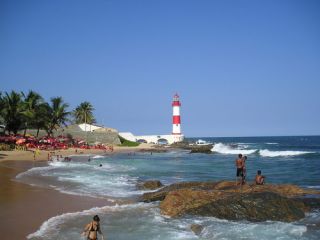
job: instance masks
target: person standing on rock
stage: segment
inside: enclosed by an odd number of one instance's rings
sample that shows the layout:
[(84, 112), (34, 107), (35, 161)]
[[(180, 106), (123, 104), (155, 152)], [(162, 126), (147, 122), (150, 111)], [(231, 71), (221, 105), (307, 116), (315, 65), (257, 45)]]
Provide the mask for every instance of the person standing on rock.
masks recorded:
[(242, 184), (245, 184), (246, 180), (246, 164), (247, 156), (244, 156), (242, 159), (243, 162), (242, 167), (243, 165), (242, 170)]
[(236, 174), (236, 185), (238, 185), (238, 180), (240, 177), (240, 184), (242, 184), (243, 176), (243, 165), (244, 165), (243, 163), (242, 154), (239, 154), (237, 159), (235, 161), (236, 169), (237, 167)]

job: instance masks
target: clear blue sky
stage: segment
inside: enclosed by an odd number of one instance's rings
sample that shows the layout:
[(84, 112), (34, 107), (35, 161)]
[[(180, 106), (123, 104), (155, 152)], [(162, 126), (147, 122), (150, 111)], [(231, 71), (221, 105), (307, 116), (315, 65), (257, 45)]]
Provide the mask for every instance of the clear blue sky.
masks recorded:
[(90, 101), (94, 106), (98, 122), (122, 131), (130, 131), (136, 134), (162, 134), (171, 132), (171, 100), (175, 92), (180, 93), (182, 104), (182, 129), (186, 136), (247, 136), (320, 134), (320, 0), (287, 0), (253, 1), (227, 0), (213, 1), (163, 0), (146, 1), (132, 0), (125, 1), (119, 0), (1, 0), (0, 5), (0, 91), (27, 91), (31, 89), (40, 93), (48, 100), (54, 96), (62, 96), (73, 108), (82, 101)]

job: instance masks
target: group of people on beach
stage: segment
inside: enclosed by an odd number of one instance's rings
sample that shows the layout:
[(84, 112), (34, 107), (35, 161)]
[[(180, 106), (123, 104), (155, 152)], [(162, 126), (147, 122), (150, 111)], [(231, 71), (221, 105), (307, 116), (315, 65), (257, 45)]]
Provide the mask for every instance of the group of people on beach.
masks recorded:
[[(243, 156), (242, 154), (239, 154), (237, 159), (235, 160), (236, 170), (236, 185), (242, 185), (246, 183), (246, 164), (247, 156)], [(258, 185), (262, 185), (264, 184), (265, 176), (261, 175), (261, 170), (258, 170), (255, 179), (255, 184)]]

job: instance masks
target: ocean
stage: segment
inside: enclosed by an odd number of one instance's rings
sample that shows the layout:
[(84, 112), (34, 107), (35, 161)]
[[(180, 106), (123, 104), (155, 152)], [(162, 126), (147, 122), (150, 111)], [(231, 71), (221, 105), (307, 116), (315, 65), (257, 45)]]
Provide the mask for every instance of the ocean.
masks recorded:
[[(135, 199), (144, 192), (136, 189), (136, 184), (141, 181), (154, 179), (159, 180), (165, 185), (185, 181), (204, 181), (235, 180), (235, 157), (240, 153), (247, 155), (247, 181), (252, 182), (257, 170), (262, 170), (262, 174), (266, 176), (266, 183), (288, 183), (298, 185), (302, 187), (320, 190), (320, 136), (301, 136), (297, 137), (265, 137), (205, 138), (201, 139), (215, 143), (212, 154), (191, 154), (185, 150), (175, 150), (164, 153), (122, 153), (111, 155), (71, 156), (73, 161), (66, 163), (62, 162), (50, 163), (49, 166), (32, 168), (18, 175), (15, 180), (37, 186), (53, 188), (65, 193), (84, 196), (93, 196), (107, 199), (111, 201)], [(180, 239), (261, 239), (273, 239), (320, 239), (320, 211), (314, 211), (307, 214), (306, 218), (292, 223), (286, 223), (270, 221), (264, 222), (230, 221), (209, 217), (198, 217), (188, 216), (177, 219), (172, 219), (161, 215), (157, 203), (140, 203), (135, 200), (131, 203), (121, 204), (90, 209), (80, 212), (68, 213), (49, 219), (41, 225), (37, 231), (29, 234), (28, 239), (82, 239), (79, 234), (86, 223), (90, 222), (93, 215), (98, 214), (101, 220), (101, 228), (108, 239), (140, 239), (157, 239), (161, 240)], [(204, 228), (199, 237), (190, 230), (190, 224), (201, 224)], [(187, 140), (196, 141), (198, 138)]]

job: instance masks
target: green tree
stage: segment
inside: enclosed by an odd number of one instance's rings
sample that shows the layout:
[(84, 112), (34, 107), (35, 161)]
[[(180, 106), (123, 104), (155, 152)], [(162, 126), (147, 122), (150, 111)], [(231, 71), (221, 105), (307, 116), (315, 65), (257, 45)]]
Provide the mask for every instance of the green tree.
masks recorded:
[(49, 122), (50, 108), (49, 104), (45, 102), (39, 105), (35, 113), (34, 123), (33, 121), (34, 126), (37, 130), (36, 138), (37, 137), (38, 137), (40, 129), (45, 129), (46, 131), (47, 122)]
[(14, 91), (11, 91), (11, 93), (5, 92), (5, 94), (1, 99), (2, 108), (0, 109), (0, 113), (4, 123), (6, 125), (6, 129), (9, 133), (13, 132), (15, 134), (20, 130), (23, 124), (23, 113), (22, 115), (23, 107), (23, 103), (21, 94)]
[(93, 108), (92, 104), (86, 101), (84, 102), (83, 102), (78, 106), (76, 108), (73, 112), (74, 120), (75, 118), (75, 123), (79, 124), (84, 123), (86, 123), (91, 124), (96, 122), (96, 121), (93, 115), (94, 108)]
[(2, 92), (0, 92), (0, 124), (3, 124), (4, 122), (3, 116), (2, 115), (2, 111), (4, 108), (4, 101), (2, 96)]
[(43, 98), (37, 93), (33, 91), (29, 91), (29, 92), (26, 96), (23, 92), (22, 95), (24, 98), (23, 107), (23, 111), (22, 113), (24, 117), (23, 122), (24, 120), (24, 136), (26, 133), (27, 128), (32, 128), (37, 127), (37, 122), (41, 119), (38, 119), (39, 116), (38, 111), (40, 110), (40, 106), (45, 103), (44, 102)]
[(48, 105), (48, 110), (47, 114), (48, 120), (47, 118), (45, 129), (50, 137), (53, 133), (53, 130), (55, 130), (63, 125), (66, 125), (66, 123), (69, 119), (68, 118), (70, 112), (66, 111), (69, 105), (66, 103), (64, 103), (62, 98), (60, 97), (54, 97), (56, 98), (51, 98), (51, 103), (52, 104)]

